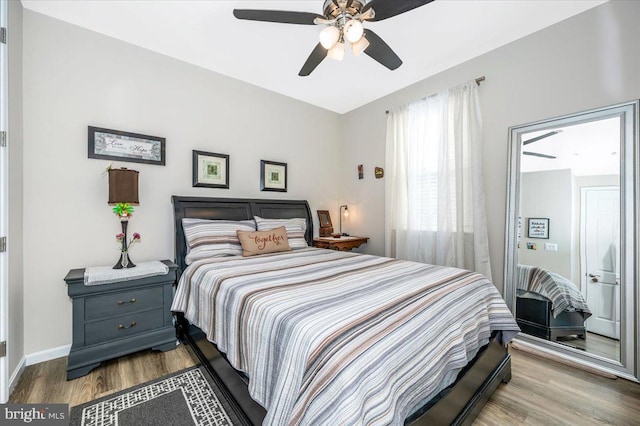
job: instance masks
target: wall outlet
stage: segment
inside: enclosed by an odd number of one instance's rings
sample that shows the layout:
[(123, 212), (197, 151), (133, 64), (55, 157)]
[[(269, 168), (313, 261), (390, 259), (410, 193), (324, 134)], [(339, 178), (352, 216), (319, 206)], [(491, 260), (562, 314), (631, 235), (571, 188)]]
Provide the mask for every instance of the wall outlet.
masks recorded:
[(548, 251), (558, 251), (558, 247), (556, 243), (545, 243), (544, 245), (544, 249)]

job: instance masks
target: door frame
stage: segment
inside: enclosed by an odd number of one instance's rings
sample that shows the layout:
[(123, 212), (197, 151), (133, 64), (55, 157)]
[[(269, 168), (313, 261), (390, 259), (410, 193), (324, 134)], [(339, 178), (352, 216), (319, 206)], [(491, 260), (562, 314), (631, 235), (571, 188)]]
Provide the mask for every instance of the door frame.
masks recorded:
[[(587, 191), (616, 191), (620, 193), (620, 185), (602, 185), (598, 186), (580, 187), (580, 230), (579, 234), (580, 242), (580, 275), (581, 285), (580, 289), (583, 296), (587, 301), (588, 282), (587, 275), (586, 241), (585, 237), (586, 233), (586, 195)], [(620, 271), (616, 271), (616, 275), (617, 289), (616, 293), (618, 298), (617, 303), (617, 310), (615, 315), (620, 323), (621, 305), (622, 304), (620, 290)], [(617, 335), (620, 336), (620, 324), (618, 325)], [(618, 257), (620, 254), (620, 249), (618, 246)]]
[[(9, 307), (8, 302), (9, 293), (8, 288), (8, 241), (7, 243), (7, 251), (0, 253), (0, 341), (6, 341), (7, 349), (6, 356), (0, 358), (0, 403), (4, 403), (8, 400), (9, 384), (8, 357), (10, 346), (8, 332)], [(2, 147), (0, 152), (0, 237), (8, 234), (8, 161), (8, 147)], [(8, 131), (8, 55), (6, 43), (0, 43), (0, 130)], [(7, 15), (8, 5), (7, 0), (0, 0), (0, 24), (1, 28), (7, 28)]]

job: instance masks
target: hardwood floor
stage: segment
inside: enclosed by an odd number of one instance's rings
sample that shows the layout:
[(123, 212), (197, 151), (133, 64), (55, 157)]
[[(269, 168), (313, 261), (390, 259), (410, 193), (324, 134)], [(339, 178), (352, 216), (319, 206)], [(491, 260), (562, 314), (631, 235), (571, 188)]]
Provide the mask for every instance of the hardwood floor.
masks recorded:
[(573, 368), (566, 365), (512, 348), (510, 352), (512, 356), (512, 379), (509, 384), (500, 386), (475, 421), (474, 426), (489, 425), (640, 425), (640, 384), (621, 379), (611, 379)]
[(144, 351), (106, 362), (85, 376), (70, 381), (66, 380), (67, 357), (65, 357), (30, 366), (26, 368), (9, 400), (10, 403), (68, 403), (71, 407), (154, 379), (195, 365), (197, 361), (183, 344), (174, 350), (166, 352)]
[(616, 360), (620, 360), (620, 341), (596, 334), (590, 332), (586, 332), (586, 339), (580, 339), (574, 336), (559, 337), (557, 341), (558, 343), (610, 359)]
[[(622, 379), (614, 380), (601, 377), (517, 350), (511, 349), (512, 359), (512, 380), (508, 385), (501, 384), (476, 420), (473, 426), (496, 425), (640, 425), (640, 385)], [(107, 362), (86, 376), (66, 382), (66, 357), (27, 367), (10, 399), (10, 403), (67, 403), (74, 406), (191, 366), (196, 363), (187, 349), (181, 345), (175, 350), (163, 353), (146, 351)]]

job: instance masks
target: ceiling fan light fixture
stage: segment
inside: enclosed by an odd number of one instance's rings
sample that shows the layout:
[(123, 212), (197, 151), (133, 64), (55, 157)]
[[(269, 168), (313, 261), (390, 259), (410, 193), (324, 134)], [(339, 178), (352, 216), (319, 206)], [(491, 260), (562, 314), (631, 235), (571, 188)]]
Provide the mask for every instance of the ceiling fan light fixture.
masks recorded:
[(344, 57), (345, 53), (345, 44), (342, 42), (337, 42), (332, 48), (328, 50), (327, 56), (332, 59), (339, 61), (342, 61)]
[(354, 55), (356, 57), (366, 50), (366, 49), (370, 44), (368, 40), (364, 37), (361, 37), (356, 43), (352, 43), (351, 48), (352, 46), (352, 51)]
[(346, 23), (344, 27), (344, 33), (345, 37), (349, 42), (354, 43), (358, 42), (362, 37), (364, 32), (364, 28), (362, 23), (357, 19), (352, 19)]
[(328, 26), (321, 31), (319, 35), (319, 40), (321, 44), (324, 48), (328, 50), (334, 47), (338, 42), (340, 38), (340, 31), (337, 27), (333, 26)]

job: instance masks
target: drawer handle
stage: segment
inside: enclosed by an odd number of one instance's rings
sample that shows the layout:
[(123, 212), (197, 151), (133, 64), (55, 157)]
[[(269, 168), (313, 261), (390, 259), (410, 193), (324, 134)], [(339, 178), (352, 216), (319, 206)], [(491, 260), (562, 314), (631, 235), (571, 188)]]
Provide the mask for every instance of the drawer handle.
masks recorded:
[(136, 299), (134, 298), (133, 297), (130, 301), (126, 302), (121, 300), (117, 302), (118, 305), (122, 305), (126, 303), (136, 303)]
[(121, 330), (128, 329), (136, 326), (136, 322), (134, 321), (132, 321), (129, 326), (124, 326), (126, 325), (120, 324), (118, 325), (118, 329)]

